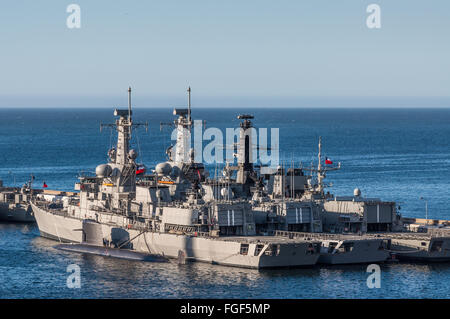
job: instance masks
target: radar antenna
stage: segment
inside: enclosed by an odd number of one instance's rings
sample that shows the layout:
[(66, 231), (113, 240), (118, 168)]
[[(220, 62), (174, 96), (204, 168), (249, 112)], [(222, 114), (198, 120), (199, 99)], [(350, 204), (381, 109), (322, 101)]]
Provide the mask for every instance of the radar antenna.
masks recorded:
[(341, 164), (339, 161), (337, 166), (332, 167), (324, 166), (322, 164), (322, 139), (320, 135), (319, 137), (318, 150), (318, 164), (317, 169), (314, 169), (312, 164), (311, 169), (303, 169), (306, 171), (316, 172), (317, 174), (317, 190), (320, 194), (324, 190), (325, 186), (323, 182), (326, 176), (326, 172), (331, 171), (338, 170), (341, 168)]
[[(115, 127), (118, 133), (116, 164), (125, 164), (128, 162), (127, 157), (129, 150), (129, 142), (131, 138), (131, 132), (133, 127), (144, 126), (146, 129), (146, 133), (148, 130), (148, 122), (142, 123), (133, 123), (132, 118), (131, 95), (131, 86), (128, 89), (128, 110), (119, 109), (115, 109), (114, 115), (121, 117), (113, 124), (100, 124), (100, 131), (102, 131), (103, 127)], [(128, 118), (125, 117), (128, 115)]]

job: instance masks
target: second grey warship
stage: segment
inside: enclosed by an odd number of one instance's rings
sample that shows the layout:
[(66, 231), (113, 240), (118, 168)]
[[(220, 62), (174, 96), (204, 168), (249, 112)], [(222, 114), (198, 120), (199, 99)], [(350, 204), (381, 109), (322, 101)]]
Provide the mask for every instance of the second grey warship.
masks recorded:
[(21, 188), (17, 187), (5, 187), (0, 179), (0, 221), (9, 222), (27, 223), (31, 223), (35, 222), (33, 214), (32, 209), (29, 203), (32, 197), (37, 191), (32, 189), (32, 178), (30, 181), (24, 184)]
[[(237, 166), (225, 166), (223, 176), (219, 181), (221, 185), (228, 185), (235, 196), (243, 198), (251, 204), (257, 233), (273, 234), (279, 237), (292, 238), (314, 239), (321, 242), (321, 255), (318, 262), (325, 264), (348, 264), (382, 262), (388, 259), (389, 253), (387, 242), (383, 237), (376, 238), (369, 236), (340, 235), (324, 234), (324, 215), (323, 202), (312, 196), (308, 196), (313, 190), (322, 193), (323, 187), (323, 178), (319, 178), (319, 184), (315, 186), (311, 184), (311, 176), (306, 175), (302, 168), (287, 167), (283, 165), (276, 168), (265, 167), (260, 165), (252, 165), (252, 150), (257, 146), (252, 144), (252, 122), (253, 116), (247, 114), (238, 116), (241, 120), (238, 152), (237, 156), (238, 162)], [(319, 153), (319, 169), (321, 170), (321, 157)]]

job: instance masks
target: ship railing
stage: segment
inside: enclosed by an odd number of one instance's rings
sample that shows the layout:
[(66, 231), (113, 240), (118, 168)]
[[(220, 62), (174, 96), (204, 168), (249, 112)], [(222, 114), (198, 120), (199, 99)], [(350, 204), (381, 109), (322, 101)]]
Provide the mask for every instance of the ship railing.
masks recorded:
[[(184, 235), (207, 238), (211, 237), (209, 233), (210, 232), (205, 232), (197, 231), (194, 226), (187, 226), (171, 224), (172, 225), (166, 225), (165, 230), (167, 232), (173, 231), (182, 233)], [(138, 230), (144, 232), (157, 232), (157, 230), (155, 229), (150, 225), (140, 222), (135, 222), (127, 226), (131, 229), (136, 230)]]
[(151, 227), (147, 225), (143, 224), (143, 225), (138, 224), (134, 223), (136, 224), (132, 224), (130, 228), (136, 230), (138, 230), (142, 232), (151, 232), (153, 231)]
[(207, 238), (211, 237), (209, 232), (202, 232), (198, 231), (200, 232), (196, 232), (197, 237), (202, 237)]
[[(409, 247), (416, 250), (421, 250), (428, 251), (428, 246), (424, 246), (414, 245), (409, 243), (405, 243), (403, 242), (402, 241), (401, 246), (408, 247)], [(395, 246), (395, 243), (394, 244)]]
[[(372, 237), (385, 237), (393, 239), (400, 239), (421, 240), (430, 240), (433, 236), (427, 233), (414, 233), (412, 232), (408, 233), (404, 232), (406, 233), (386, 233), (372, 234), (368, 234), (365, 236)], [(448, 234), (447, 236), (443, 236), (445, 237), (449, 237)]]
[(109, 212), (106, 208), (99, 206), (94, 205), (90, 205), (89, 208), (89, 209), (93, 211), (105, 213), (109, 213)]
[(450, 238), (450, 230), (448, 229), (444, 230), (440, 230), (432, 229), (428, 234), (433, 238), (441, 237), (444, 238)]
[(197, 237), (211, 237), (211, 236), (209, 232), (205, 232), (199, 231), (198, 230), (197, 226), (178, 225), (174, 224), (166, 224), (165, 227), (165, 231), (168, 232), (174, 232), (181, 233), (185, 235)]
[[(39, 207), (39, 208), (44, 209), (52, 213), (53, 214), (58, 215), (64, 217), (70, 217), (70, 216), (66, 208), (61, 205), (61, 203), (53, 203), (43, 200), (36, 200), (36, 199), (32, 202)], [(58, 207), (51, 207), (51, 205), (56, 205), (54, 204), (59, 204)]]
[(279, 230), (275, 230), (274, 235), (276, 236), (294, 238), (313, 239), (311, 238), (330, 239), (335, 239), (339, 240), (341, 236), (338, 234), (332, 234), (316, 233), (312, 233), (296, 232)]
[(288, 237), (292, 239), (295, 238), (302, 238), (308, 240), (314, 239), (327, 240), (335, 240), (339, 241), (343, 240), (364, 239), (365, 235), (349, 234), (342, 234), (320, 233), (297, 232), (290, 231), (275, 230), (274, 233), (275, 236)]

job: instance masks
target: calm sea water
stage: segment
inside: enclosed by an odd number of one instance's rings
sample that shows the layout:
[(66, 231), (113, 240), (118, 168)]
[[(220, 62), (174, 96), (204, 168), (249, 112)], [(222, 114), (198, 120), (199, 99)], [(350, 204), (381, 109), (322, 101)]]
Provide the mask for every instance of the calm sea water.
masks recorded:
[[(369, 289), (366, 285), (367, 274), (365, 266), (316, 267), (311, 269), (258, 271), (200, 264), (179, 265), (175, 263), (159, 264), (135, 262), (61, 252), (54, 249), (55, 242), (41, 238), (37, 226), (2, 224), (0, 228), (0, 298), (109, 298), (113, 297), (162, 298), (208, 297), (229, 298), (434, 298), (448, 298), (450, 294), (450, 264), (423, 265), (399, 264), (382, 265), (382, 283), (380, 289)], [(355, 187), (361, 188), (363, 195), (399, 202), (403, 216), (425, 217), (425, 198), (428, 202), (429, 218), (450, 219), (450, 147), (450, 109), (255, 109), (250, 112), (255, 115), (255, 127), (278, 127), (280, 131), (280, 153), (282, 161), (309, 164), (316, 159), (318, 137), (322, 135), (324, 155), (342, 163), (342, 170), (329, 173), (327, 180), (333, 186), (328, 190), (339, 195), (351, 195)], [(32, 174), (36, 176), (35, 186), (40, 187), (45, 180), (50, 189), (72, 190), (79, 173), (93, 171), (97, 165), (106, 161), (106, 152), (115, 141), (116, 135), (108, 129), (100, 132), (99, 123), (112, 123), (112, 110), (106, 109), (22, 109), (16, 110), (0, 109), (0, 178), (8, 185), (22, 185)], [(134, 136), (132, 144), (139, 151), (142, 162), (151, 167), (165, 159), (164, 151), (171, 142), (169, 127), (160, 132), (160, 122), (170, 122), (173, 118), (170, 109), (137, 109), (134, 113), (134, 121), (149, 122), (149, 133), (140, 128)], [(235, 117), (243, 110), (235, 109), (218, 110), (194, 109), (193, 117), (206, 120), (206, 127), (237, 127), (239, 122)], [(71, 263), (81, 266), (82, 289), (66, 288), (67, 268)]]

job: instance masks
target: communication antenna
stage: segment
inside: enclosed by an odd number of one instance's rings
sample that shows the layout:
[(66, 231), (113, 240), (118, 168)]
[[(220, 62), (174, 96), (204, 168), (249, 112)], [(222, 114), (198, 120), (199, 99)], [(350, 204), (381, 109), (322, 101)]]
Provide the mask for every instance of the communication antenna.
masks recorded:
[(129, 87), (128, 90), (128, 114), (129, 112), (128, 116), (128, 120), (131, 121), (131, 87)]
[(187, 91), (188, 93), (188, 119), (189, 127), (189, 131), (191, 131), (191, 87), (189, 86)]

